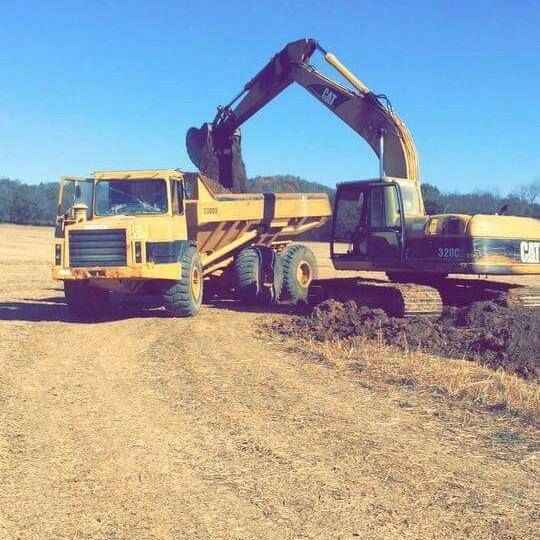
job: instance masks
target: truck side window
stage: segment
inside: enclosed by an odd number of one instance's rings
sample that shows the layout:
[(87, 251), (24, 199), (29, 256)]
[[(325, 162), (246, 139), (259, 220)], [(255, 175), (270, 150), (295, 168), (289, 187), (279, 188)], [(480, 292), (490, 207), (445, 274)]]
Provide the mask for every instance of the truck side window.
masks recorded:
[(171, 197), (173, 214), (179, 214), (183, 213), (183, 187), (182, 182), (174, 179), (171, 183)]

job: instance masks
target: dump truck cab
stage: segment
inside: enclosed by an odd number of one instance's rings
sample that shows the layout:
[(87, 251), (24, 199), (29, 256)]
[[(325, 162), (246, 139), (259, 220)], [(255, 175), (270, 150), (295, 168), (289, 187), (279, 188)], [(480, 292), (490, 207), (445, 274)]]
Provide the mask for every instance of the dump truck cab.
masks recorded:
[[(84, 279), (105, 278), (109, 280), (120, 280), (124, 278), (148, 278), (175, 279), (178, 275), (178, 258), (179, 242), (189, 242), (184, 211), (184, 190), (182, 172), (171, 170), (154, 170), (150, 171), (96, 172), (92, 178), (64, 177), (61, 182), (56, 233), (54, 279)], [(119, 283), (108, 282), (108, 287), (121, 288)]]

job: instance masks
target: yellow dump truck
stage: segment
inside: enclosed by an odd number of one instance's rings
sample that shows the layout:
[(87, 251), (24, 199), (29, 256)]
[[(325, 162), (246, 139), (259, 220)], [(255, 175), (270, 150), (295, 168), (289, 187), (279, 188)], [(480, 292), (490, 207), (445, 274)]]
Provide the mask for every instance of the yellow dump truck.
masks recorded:
[(177, 316), (195, 316), (200, 309), (205, 285), (211, 280), (234, 279), (234, 290), (243, 300), (254, 303), (272, 303), (284, 298), (293, 301), (305, 300), (311, 281), (317, 277), (316, 259), (307, 247), (290, 243), (295, 236), (324, 224), (332, 212), (327, 195), (288, 193), (243, 194), (221, 193), (210, 180), (196, 173), (184, 173), (178, 170), (135, 170), (94, 173), (91, 178), (65, 177), (60, 182), (57, 224), (55, 234), (53, 278), (64, 282), (65, 297), (70, 311), (78, 315), (92, 315), (105, 310), (112, 294), (117, 298), (138, 296), (159, 298), (169, 312)]

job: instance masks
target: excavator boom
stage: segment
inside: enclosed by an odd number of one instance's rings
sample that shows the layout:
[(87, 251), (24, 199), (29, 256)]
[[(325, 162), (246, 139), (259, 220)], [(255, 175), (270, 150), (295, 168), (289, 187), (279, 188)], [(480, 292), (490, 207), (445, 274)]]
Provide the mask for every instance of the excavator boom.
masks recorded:
[[(241, 93), (225, 106), (218, 108), (218, 112), (212, 123), (206, 123), (200, 128), (191, 128), (187, 134), (186, 142), (189, 155), (194, 164), (205, 174), (218, 179), (222, 185), (235, 191), (244, 191), (245, 171), (241, 157), (239, 127), (266, 105), (292, 83), (299, 84), (362, 137), (369, 145), (381, 161), (382, 176), (410, 179), (419, 183), (419, 167), (416, 149), (409, 131), (389, 105), (383, 103), (383, 97), (373, 93), (332, 54), (327, 52), (313, 39), (302, 39), (288, 44), (252, 79), (247, 83)], [(309, 63), (312, 55), (318, 50), (323, 53), (325, 60), (331, 65), (352, 85), (352, 89), (327, 77)]]

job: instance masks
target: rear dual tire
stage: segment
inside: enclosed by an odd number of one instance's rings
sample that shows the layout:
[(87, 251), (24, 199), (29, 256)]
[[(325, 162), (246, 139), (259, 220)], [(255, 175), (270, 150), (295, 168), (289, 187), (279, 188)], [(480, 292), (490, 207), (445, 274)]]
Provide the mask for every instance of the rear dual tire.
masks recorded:
[(279, 255), (269, 247), (263, 246), (251, 246), (242, 250), (236, 258), (234, 268), (236, 276), (236, 289), (238, 297), (246, 303), (251, 304), (269, 305), (276, 303), (280, 300), (295, 304), (302, 302), (307, 302), (309, 288), (313, 280), (317, 278), (317, 265), (315, 256), (310, 249), (300, 244), (294, 244), (289, 246)]
[(283, 282), (283, 272), (281, 259), (270, 247), (254, 245), (243, 249), (236, 258), (234, 264), (234, 269), (236, 280), (236, 292), (239, 299), (248, 304), (270, 305), (277, 302), (281, 293)]

